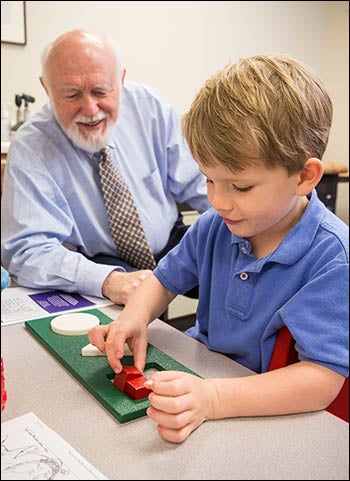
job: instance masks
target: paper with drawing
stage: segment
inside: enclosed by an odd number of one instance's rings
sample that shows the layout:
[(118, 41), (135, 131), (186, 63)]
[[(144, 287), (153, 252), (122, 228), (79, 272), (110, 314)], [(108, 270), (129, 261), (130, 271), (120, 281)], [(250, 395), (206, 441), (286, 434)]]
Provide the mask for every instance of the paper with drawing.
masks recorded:
[(38, 479), (47, 480), (51, 479), (60, 480), (104, 480), (108, 479), (77, 452), (61, 437), (47, 426), (33, 413), (28, 413), (3, 423), (1, 427), (1, 480), (29, 480)]

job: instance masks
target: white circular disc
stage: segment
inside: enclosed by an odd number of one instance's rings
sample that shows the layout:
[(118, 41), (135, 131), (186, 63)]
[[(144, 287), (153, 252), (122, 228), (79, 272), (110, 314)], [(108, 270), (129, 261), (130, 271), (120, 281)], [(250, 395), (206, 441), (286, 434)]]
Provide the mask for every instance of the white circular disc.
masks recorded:
[(61, 315), (56, 317), (51, 320), (51, 329), (56, 333), (70, 336), (87, 334), (89, 330), (93, 327), (97, 326), (100, 322), (98, 317), (94, 315), (86, 313), (71, 313), (69, 314)]

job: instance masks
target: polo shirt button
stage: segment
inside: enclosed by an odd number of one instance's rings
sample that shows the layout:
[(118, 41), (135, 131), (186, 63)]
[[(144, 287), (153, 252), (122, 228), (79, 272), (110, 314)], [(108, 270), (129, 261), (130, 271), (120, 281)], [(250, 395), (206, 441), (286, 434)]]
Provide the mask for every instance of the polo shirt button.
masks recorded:
[(246, 272), (242, 272), (240, 275), (240, 279), (243, 281), (247, 280), (249, 276), (248, 275)]

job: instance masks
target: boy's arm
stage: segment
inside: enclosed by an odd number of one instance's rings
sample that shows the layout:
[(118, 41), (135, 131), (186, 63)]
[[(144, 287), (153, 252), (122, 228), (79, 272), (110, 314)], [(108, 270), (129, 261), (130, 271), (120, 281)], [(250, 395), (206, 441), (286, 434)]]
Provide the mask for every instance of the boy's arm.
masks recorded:
[(216, 419), (230, 417), (257, 416), (264, 416), (299, 413), (325, 409), (336, 397), (342, 387), (345, 377), (328, 368), (306, 361), (302, 361), (280, 369), (252, 376), (232, 379), (209, 379), (215, 393), (212, 405), (211, 419)]
[(155, 373), (145, 382), (145, 386), (153, 391), (148, 397), (151, 405), (147, 410), (147, 414), (157, 425), (158, 431), (163, 438), (171, 442), (179, 443), (184, 441), (189, 435), (205, 421), (215, 419), (254, 416), (269, 416), (307, 412), (325, 409), (335, 398), (343, 385), (344, 377), (328, 368), (305, 361), (301, 361), (295, 364), (273, 371), (261, 374), (238, 378), (217, 379), (213, 378), (203, 379), (188, 373), (173, 371), (160, 371)]
[(120, 360), (124, 354), (124, 344), (127, 342), (134, 355), (134, 366), (142, 372), (145, 364), (147, 344), (147, 327), (149, 323), (163, 313), (168, 305), (177, 295), (165, 289), (155, 276), (151, 274), (134, 290), (123, 310), (116, 320), (107, 325), (101, 325), (94, 328), (89, 331), (89, 341), (101, 351), (106, 353), (109, 363), (114, 371), (118, 373), (122, 368)]

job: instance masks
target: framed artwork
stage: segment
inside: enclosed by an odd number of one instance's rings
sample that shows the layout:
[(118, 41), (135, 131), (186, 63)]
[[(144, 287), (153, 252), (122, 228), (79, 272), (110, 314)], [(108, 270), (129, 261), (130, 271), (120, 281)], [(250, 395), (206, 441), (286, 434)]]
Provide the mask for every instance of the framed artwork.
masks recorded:
[(1, 1), (1, 43), (21, 45), (26, 45), (27, 41), (26, 26), (26, 12), (25, 1)]

